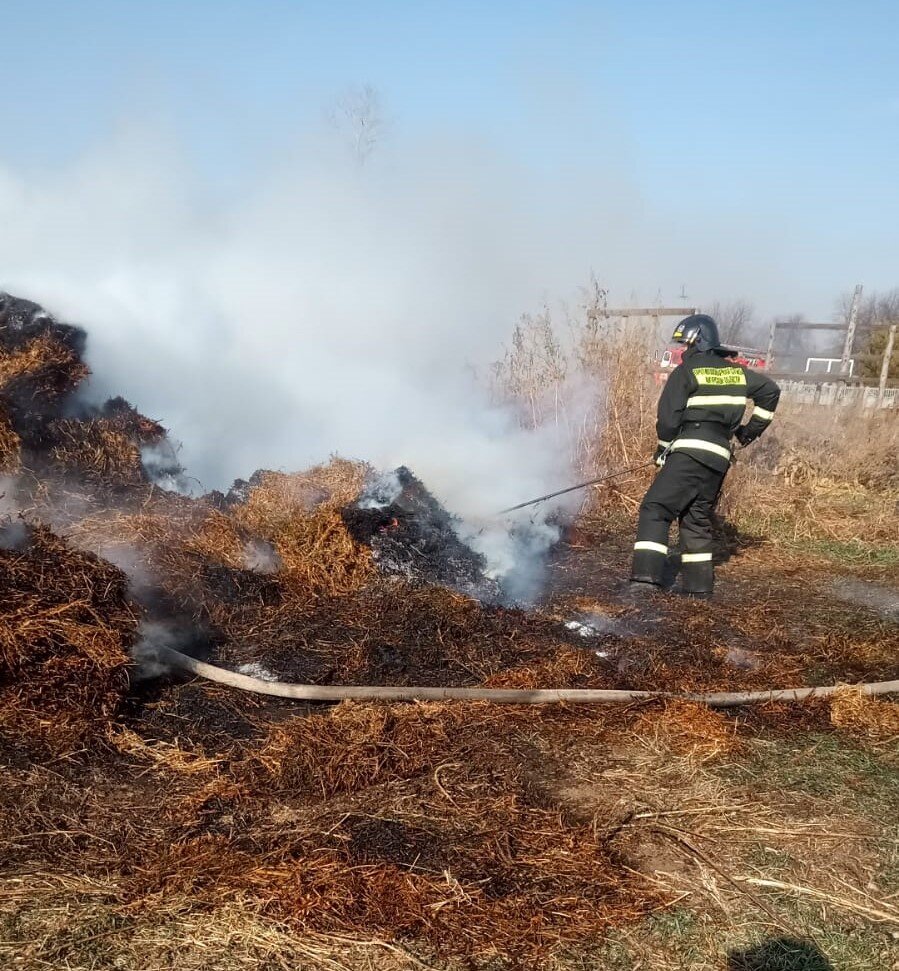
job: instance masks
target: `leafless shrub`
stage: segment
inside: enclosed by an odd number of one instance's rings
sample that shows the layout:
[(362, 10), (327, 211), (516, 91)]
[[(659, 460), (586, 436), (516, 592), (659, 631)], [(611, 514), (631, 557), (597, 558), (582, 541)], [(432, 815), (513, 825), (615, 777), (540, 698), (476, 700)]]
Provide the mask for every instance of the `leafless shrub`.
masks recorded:
[[(559, 322), (547, 306), (536, 316), (524, 315), (515, 329), (505, 356), (492, 367), (492, 391), (496, 398), (517, 408), (523, 426), (533, 428), (552, 422), (568, 432), (573, 467), (586, 478), (637, 465), (651, 456), (655, 440), (654, 413), (658, 387), (654, 380), (653, 352), (656, 334), (637, 318), (620, 318), (608, 314), (606, 294), (594, 278), (574, 311), (566, 309)], [(633, 507), (645, 483), (641, 477), (617, 481), (590, 495), (589, 507)]]

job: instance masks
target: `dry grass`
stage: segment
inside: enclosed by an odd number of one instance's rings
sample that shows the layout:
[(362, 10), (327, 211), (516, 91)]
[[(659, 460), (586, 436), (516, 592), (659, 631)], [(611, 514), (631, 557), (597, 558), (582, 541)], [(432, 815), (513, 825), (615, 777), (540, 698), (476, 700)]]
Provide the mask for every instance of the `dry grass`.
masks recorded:
[[(220, 764), (220, 759), (207, 757), (200, 746), (194, 745), (187, 749), (178, 744), (160, 740), (147, 740), (134, 731), (122, 725), (116, 725), (109, 730), (105, 738), (116, 751), (154, 766), (161, 767), (178, 774), (190, 774), (207, 775), (215, 770)], [(210, 796), (208, 789), (201, 789), (196, 798), (201, 803), (206, 801)]]
[(178, 496), (158, 492), (150, 496), (134, 510), (108, 511), (104, 509), (76, 520), (67, 528), (67, 535), (76, 546), (124, 565), (138, 586), (145, 589), (155, 588), (171, 597), (174, 604), (200, 618), (206, 609), (205, 571), (208, 565), (229, 565), (238, 542), (230, 530), (221, 528), (219, 513), (203, 504), (195, 504)]
[(835, 726), (848, 732), (876, 742), (899, 742), (899, 703), (866, 696), (857, 691), (848, 689), (834, 696), (830, 703), (830, 718)]
[(550, 657), (542, 658), (495, 673), (485, 679), (484, 684), (489, 687), (517, 689), (533, 689), (559, 685), (574, 686), (596, 685), (596, 665), (588, 652), (572, 648), (560, 647)]
[(796, 406), (787, 399), (781, 407), (770, 431), (744, 455), (738, 452), (738, 463), (727, 479), (720, 512), (737, 522), (776, 541), (819, 545), (825, 560), (829, 544), (854, 544), (862, 551), (879, 545), (896, 547), (895, 511), (899, 498), (899, 465), (895, 462), (899, 441), (899, 422), (894, 414), (872, 415), (856, 409), (831, 409)]
[(738, 752), (741, 746), (735, 723), (725, 715), (701, 705), (677, 701), (668, 701), (660, 710), (645, 714), (637, 720), (636, 731), (646, 744), (651, 744), (661, 750), (702, 763), (715, 760), (724, 755), (731, 755)]
[[(545, 728), (552, 735), (578, 727), (585, 738), (591, 722), (578, 713), (499, 712), (484, 706), (342, 706), (329, 715), (297, 720), (274, 731), (268, 743), (246, 761), (214, 762), (184, 747), (161, 746), (121, 732), (102, 788), (74, 777), (67, 787), (51, 774), (7, 772), (2, 798), (7, 839), (35, 882), (103, 880), (105, 901), (121, 916), (157, 915), (174, 898), (218, 912), (239, 906), (248, 914), (273, 919), (303, 938), (339, 934), (357, 942), (411, 943), (447, 955), (513, 954), (534, 965), (558, 948), (597, 938), (605, 927), (636, 919), (661, 901), (656, 891), (636, 885), (609, 845), (605, 825), (566, 812), (538, 782), (532, 736)], [(101, 828), (104, 844), (68, 845), (59, 818), (66, 805), (79, 805), (82, 825)], [(140, 788), (165, 788), (166, 806), (154, 808)], [(131, 764), (154, 774), (139, 785)], [(60, 870), (60, 847), (68, 847)]]
[(811, 483), (852, 485), (874, 490), (885, 490), (899, 486), (899, 468), (896, 461), (896, 451), (899, 446), (899, 422), (895, 412), (884, 411), (874, 413), (861, 407), (825, 408), (795, 404), (786, 399), (786, 408), (778, 410), (777, 425), (772, 429), (773, 471), (787, 484), (793, 486)]
[(157, 903), (151, 912), (132, 917), (106, 902), (114, 896), (115, 886), (91, 880), (58, 881), (49, 876), (41, 883), (36, 878), (16, 900), (15, 887), (0, 887), (0, 907), (16, 908), (15, 929), (24, 939), (11, 942), (0, 937), (0, 957), (8, 966), (27, 971), (54, 971), (62, 965), (69, 971), (95, 971), (99, 968), (114, 968), (129, 971), (176, 968), (180, 971), (258, 971), (262, 968), (283, 971), (408, 971), (425, 967), (400, 946), (383, 941), (321, 936), (300, 937), (288, 923), (254, 913), (241, 903), (211, 910), (197, 906), (191, 897), (171, 895)]
[(281, 560), (289, 585), (306, 593), (338, 593), (352, 591), (372, 577), (374, 570), (368, 552), (360, 547), (348, 533), (339, 511), (359, 495), (367, 470), (365, 465), (334, 458), (330, 463), (299, 474), (265, 473), (261, 481), (251, 489), (246, 501), (234, 510), (235, 521), (273, 544)]
[(314, 788), (324, 798), (381, 783), (409, 778), (434, 765), (437, 753), (449, 746), (451, 736), (466, 719), (462, 709), (443, 705), (383, 706), (361, 705), (345, 702), (328, 714), (314, 715), (275, 728), (271, 736), (250, 762), (262, 768), (270, 784), (302, 791)]
[(106, 487), (118, 487), (141, 484), (145, 478), (141, 462), (141, 450), (132, 437), (121, 431), (114, 422), (100, 418), (88, 420), (63, 419), (53, 422), (51, 432), (56, 442), (50, 452), (50, 458), (54, 466), (61, 471), (78, 476), (82, 481)]
[(45, 395), (57, 395), (72, 390), (89, 374), (89, 369), (79, 358), (75, 351), (58, 340), (48, 331), (30, 340), (27, 344), (12, 351), (0, 350), (0, 389), (7, 394), (19, 387), (26, 381)]
[[(185, 525), (182, 520), (178, 538), (166, 536), (164, 541), (173, 552), (195, 557), (203, 562), (217, 564), (237, 570), (247, 569), (247, 545), (252, 535), (248, 530), (242, 529), (232, 516), (213, 509), (208, 509)], [(167, 517), (164, 510), (160, 510), (161, 525), (165, 525)], [(128, 536), (127, 530), (119, 535)]]
[[(259, 606), (262, 589), (270, 586), (280, 602), (293, 604), (296, 611), (316, 599), (351, 595), (375, 576), (370, 550), (353, 540), (340, 515), (340, 507), (358, 495), (363, 475), (362, 467), (336, 459), (331, 464), (292, 476), (265, 472), (258, 483), (248, 489), (246, 501), (219, 509), (207, 502), (152, 491), (123, 511), (102, 510), (72, 522), (67, 531), (76, 545), (127, 564), (143, 583), (155, 585), (180, 607), (198, 617), (226, 626), (247, 606)], [(276, 627), (284, 615), (271, 611), (267, 616), (256, 616), (257, 628)], [(260, 563), (259, 549), (266, 551)]]
[(265, 472), (250, 484), (246, 502), (241, 505), (240, 520), (257, 532), (276, 532), (289, 528), (294, 519), (307, 517), (312, 512), (324, 506), (339, 509), (354, 500), (361, 491), (368, 468), (363, 464), (334, 457), (328, 464), (317, 466), (305, 472), (292, 474)]

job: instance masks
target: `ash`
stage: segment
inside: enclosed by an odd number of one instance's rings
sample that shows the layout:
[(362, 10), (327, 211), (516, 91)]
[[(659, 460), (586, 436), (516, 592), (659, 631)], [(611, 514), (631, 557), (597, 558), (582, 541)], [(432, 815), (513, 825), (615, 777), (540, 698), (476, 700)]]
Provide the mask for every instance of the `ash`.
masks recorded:
[(486, 559), (461, 540), (458, 531), (462, 521), (447, 512), (409, 468), (401, 467), (395, 471), (372, 478), (357, 502), (343, 510), (342, 515), (348, 531), (356, 540), (369, 546), (380, 569), (385, 573), (408, 577), (413, 580), (450, 587), (482, 601), (496, 603), (502, 601), (502, 590), (498, 581), (488, 576)]
[(242, 674), (269, 682), (278, 682), (278, 677), (258, 662), (250, 662), (238, 666), (237, 671)]

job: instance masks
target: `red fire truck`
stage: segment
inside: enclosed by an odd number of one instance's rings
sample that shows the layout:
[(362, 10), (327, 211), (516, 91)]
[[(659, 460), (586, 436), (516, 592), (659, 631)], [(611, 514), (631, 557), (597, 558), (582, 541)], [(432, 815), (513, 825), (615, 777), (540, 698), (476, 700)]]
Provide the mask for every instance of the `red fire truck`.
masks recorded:
[[(769, 365), (764, 351), (755, 348), (736, 346), (729, 346), (730, 350), (736, 352), (733, 359), (738, 364), (758, 370), (767, 370)], [(680, 344), (672, 344), (662, 354), (656, 374), (658, 383), (663, 383), (671, 371), (680, 364), (686, 347)]]

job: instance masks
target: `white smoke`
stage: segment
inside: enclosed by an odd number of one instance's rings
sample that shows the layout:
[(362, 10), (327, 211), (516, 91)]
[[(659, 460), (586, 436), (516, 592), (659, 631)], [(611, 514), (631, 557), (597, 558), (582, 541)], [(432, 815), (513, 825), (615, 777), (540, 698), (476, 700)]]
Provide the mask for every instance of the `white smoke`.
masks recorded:
[(194, 491), (194, 483), (185, 475), (178, 459), (175, 448), (169, 440), (165, 440), (159, 443), (144, 445), (141, 449), (141, 459), (142, 465), (152, 482), (165, 491), (187, 493)]
[(357, 504), (360, 509), (375, 509), (384, 507), (395, 501), (400, 495), (402, 491), (402, 484), (396, 470), (390, 470), (373, 476), (366, 484), (359, 499)]
[(277, 551), (271, 544), (259, 539), (252, 539), (244, 544), (242, 552), (243, 565), (245, 569), (253, 571), (262, 575), (270, 575), (278, 573), (282, 567), (281, 559)]
[(158, 596), (158, 579), (148, 565), (147, 560), (138, 547), (127, 543), (115, 543), (103, 544), (97, 549), (92, 542), (79, 543), (77, 535), (74, 539), (75, 545), (96, 553), (125, 573), (128, 577), (130, 594), (140, 602), (150, 602)]
[(16, 498), (17, 488), (17, 481), (14, 476), (0, 475), (0, 519), (9, 519), (19, 515), (20, 509)]
[(17, 480), (13, 476), (0, 475), (0, 550), (17, 550), (25, 543), (28, 534), (26, 524), (21, 518), (21, 511), (16, 498), (17, 488)]
[[(294, 471), (338, 453), (386, 469), (407, 465), (450, 510), (477, 525), (498, 509), (570, 482), (570, 449), (566, 434), (555, 427), (527, 433), (512, 415), (489, 405), (487, 390), (473, 378), (470, 365), (496, 358), (519, 313), (532, 308), (564, 275), (569, 286), (586, 277), (587, 262), (572, 265), (563, 244), (576, 208), (548, 218), (538, 190), (521, 175), (483, 154), (416, 151), (359, 168), (314, 147), (226, 202), (211, 200), (196, 187), (174, 148), (135, 134), (51, 176), (23, 178), (0, 168), (0, 243), (1, 288), (38, 300), (62, 319), (82, 323), (89, 331), (88, 358), (95, 375), (89, 392), (98, 398), (122, 393), (148, 415), (163, 422), (184, 445), (177, 460), (208, 489), (221, 488), (261, 467)], [(493, 541), (480, 544), (497, 568), (523, 552), (495, 529)]]
[(134, 681), (154, 679), (170, 673), (171, 665), (161, 657), (161, 649), (166, 648), (182, 652), (192, 641), (193, 631), (178, 626), (171, 622), (144, 620), (139, 626), (137, 639), (131, 650), (131, 655), (136, 664), (131, 676)]
[(517, 512), (513, 519), (489, 520), (477, 529), (469, 522), (463, 522), (459, 530), (460, 538), (485, 558), (489, 576), (501, 582), (504, 597), (512, 602), (531, 603), (542, 589), (546, 564), (546, 554), (560, 538), (560, 528), (545, 521), (545, 510)]
[(19, 550), (26, 543), (28, 536), (27, 528), (24, 522), (20, 520), (6, 520), (0, 519), (0, 550), (8, 551), (11, 550)]

